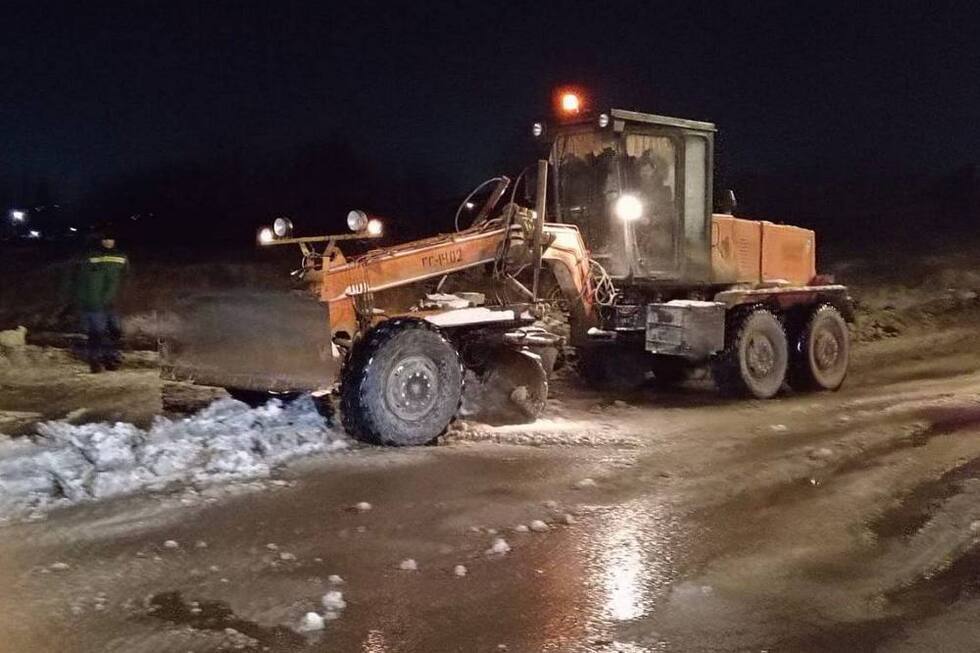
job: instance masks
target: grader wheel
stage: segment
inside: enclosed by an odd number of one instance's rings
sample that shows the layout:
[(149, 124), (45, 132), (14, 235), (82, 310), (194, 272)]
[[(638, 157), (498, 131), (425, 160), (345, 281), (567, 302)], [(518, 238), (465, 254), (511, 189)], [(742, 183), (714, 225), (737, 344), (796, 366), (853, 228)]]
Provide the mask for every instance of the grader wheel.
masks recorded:
[(788, 379), (790, 386), (795, 390), (836, 390), (840, 388), (847, 374), (849, 362), (849, 333), (846, 323), (838, 310), (831, 305), (822, 305), (811, 314), (793, 342)]
[(341, 385), (341, 412), (343, 426), (353, 437), (369, 443), (396, 446), (422, 445), (430, 442), (444, 432), (456, 414), (460, 404), (463, 379), (463, 371), (458, 353), (451, 343), (435, 328), (423, 321), (410, 319), (393, 319), (380, 324), (357, 343), (345, 368)]
[(737, 317), (729, 330), (725, 349), (713, 362), (712, 371), (717, 386), (722, 393), (731, 396), (747, 396), (763, 399), (771, 398), (779, 391), (786, 377), (788, 362), (788, 345), (784, 329), (776, 315), (765, 309), (759, 308)]

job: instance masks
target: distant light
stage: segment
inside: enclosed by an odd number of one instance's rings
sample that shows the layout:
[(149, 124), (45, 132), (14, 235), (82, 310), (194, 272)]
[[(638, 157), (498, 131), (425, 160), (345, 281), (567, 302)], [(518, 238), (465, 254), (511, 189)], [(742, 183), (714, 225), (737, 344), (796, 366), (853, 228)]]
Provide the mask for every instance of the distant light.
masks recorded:
[(77, 232), (78, 230), (77, 228), (72, 226), (68, 230), (73, 233)]
[(467, 210), (471, 210), (475, 208), (475, 203), (471, 202), (472, 201), (468, 201), (465, 203), (465, 207)]
[(532, 125), (532, 135), (535, 137), (539, 137), (543, 134), (544, 128), (543, 124), (540, 122), (534, 122)]
[(41, 237), (41, 232), (37, 230), (30, 230), (28, 233), (28, 237), (33, 239), (37, 239)]
[(561, 100), (561, 110), (567, 114), (578, 114), (581, 108), (581, 100), (577, 94), (570, 92), (562, 93)]
[(381, 221), (377, 219), (370, 219), (367, 224), (366, 228), (366, 232), (372, 236), (377, 236), (381, 235), (383, 228)]
[(616, 201), (614, 208), (615, 215), (625, 222), (631, 222), (637, 220), (642, 216), (643, 208), (642, 203), (635, 195), (623, 194)]
[(605, 128), (609, 125), (610, 119), (608, 114), (603, 113), (598, 115), (598, 126), (601, 128)]
[(258, 236), (258, 240), (259, 244), (265, 245), (273, 242), (275, 237), (273, 231), (270, 227), (264, 227), (259, 231)]
[(10, 210), (10, 217), (12, 221), (17, 222), (21, 222), (25, 221), (26, 217), (26, 212), (21, 210), (15, 210)]

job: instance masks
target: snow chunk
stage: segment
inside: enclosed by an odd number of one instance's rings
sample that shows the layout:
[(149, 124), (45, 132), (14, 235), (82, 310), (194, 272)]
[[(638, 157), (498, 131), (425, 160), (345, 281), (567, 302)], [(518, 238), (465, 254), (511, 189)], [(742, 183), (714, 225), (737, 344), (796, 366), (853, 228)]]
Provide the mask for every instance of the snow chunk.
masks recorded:
[(135, 492), (147, 488), (162, 488), (173, 482), (202, 485), (233, 480), (268, 477), (275, 466), (297, 457), (330, 453), (348, 447), (348, 438), (330, 427), (317, 410), (310, 396), (286, 404), (276, 398), (255, 409), (230, 398), (220, 399), (193, 416), (176, 420), (158, 416), (147, 430), (125, 423), (72, 424), (70, 420), (41, 423), (34, 437), (0, 443), (0, 516)]
[(339, 585), (345, 583), (344, 579), (340, 576), (336, 574), (332, 574), (328, 577), (328, 581), (330, 584)]
[(355, 504), (354, 509), (359, 512), (364, 512), (369, 511), (374, 507), (369, 502), (363, 501)]
[(337, 590), (330, 590), (322, 598), (322, 603), (325, 609), (329, 611), (339, 611), (344, 609), (347, 605), (342, 592)]
[(485, 555), (504, 555), (510, 552), (511, 548), (504, 538), (497, 537), (499, 538), (495, 538), (490, 548), (485, 551)]
[(454, 567), (453, 574), (458, 577), (463, 577), (467, 575), (468, 571), (466, 567), (461, 564), (459, 564)]
[(166, 540), (163, 544), (164, 548), (169, 549), (177, 549), (181, 546), (177, 541), (170, 539), (172, 540)]
[(51, 564), (48, 568), (53, 571), (65, 571), (70, 569), (70, 564), (63, 562), (59, 561)]
[(313, 632), (323, 630), (325, 626), (324, 618), (315, 612), (307, 612), (296, 629), (300, 632)]
[(573, 487), (576, 489), (582, 489), (594, 487), (596, 486), (596, 482), (591, 478), (585, 478), (576, 482)]
[(521, 533), (525, 533), (529, 532), (529, 529), (527, 525), (523, 524), (518, 524), (514, 529), (515, 532)]
[(530, 530), (536, 532), (545, 532), (550, 530), (548, 524), (541, 520), (533, 520), (529, 526)]
[(402, 561), (399, 566), (400, 569), (406, 571), (416, 571), (418, 568), (417, 562), (413, 559), (409, 558)]

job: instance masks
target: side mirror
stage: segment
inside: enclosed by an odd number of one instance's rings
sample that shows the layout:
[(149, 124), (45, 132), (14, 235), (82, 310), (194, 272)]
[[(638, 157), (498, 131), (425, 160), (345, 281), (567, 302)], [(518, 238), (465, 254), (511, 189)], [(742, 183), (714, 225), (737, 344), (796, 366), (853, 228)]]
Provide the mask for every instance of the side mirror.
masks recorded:
[(722, 213), (732, 215), (737, 207), (737, 202), (734, 190), (732, 189), (726, 189), (720, 199), (718, 210)]

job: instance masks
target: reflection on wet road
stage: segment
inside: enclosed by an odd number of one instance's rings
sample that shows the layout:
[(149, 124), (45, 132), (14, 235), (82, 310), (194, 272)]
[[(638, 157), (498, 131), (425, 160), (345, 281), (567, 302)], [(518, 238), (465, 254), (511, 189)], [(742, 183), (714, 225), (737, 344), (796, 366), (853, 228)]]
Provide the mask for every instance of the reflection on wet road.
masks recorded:
[(663, 505), (654, 502), (635, 500), (609, 510), (598, 518), (598, 525), (589, 543), (591, 547), (589, 568), (594, 576), (590, 581), (599, 595), (599, 617), (615, 621), (628, 621), (645, 615), (653, 608), (657, 595), (669, 585), (674, 574), (671, 535), (673, 527)]

